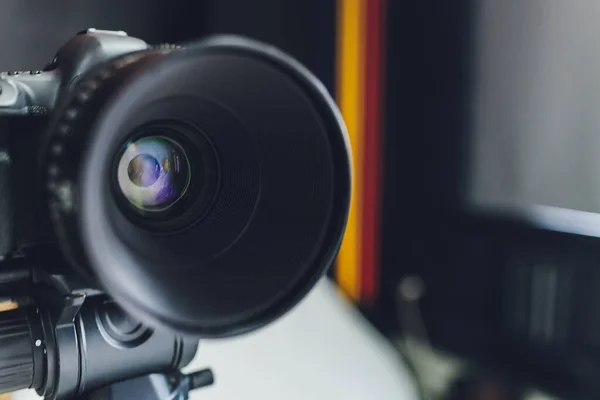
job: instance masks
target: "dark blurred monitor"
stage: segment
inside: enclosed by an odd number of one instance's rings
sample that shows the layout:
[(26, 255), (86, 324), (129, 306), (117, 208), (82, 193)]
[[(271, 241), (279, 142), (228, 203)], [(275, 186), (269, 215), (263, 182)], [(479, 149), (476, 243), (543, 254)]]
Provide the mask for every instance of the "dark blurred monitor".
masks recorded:
[(501, 1), (486, 0), (477, 3), (478, 22), (476, 27), (472, 137), (470, 145), (469, 200), (471, 204), (489, 211), (515, 214), (545, 228), (594, 236), (600, 236), (600, 163), (600, 54), (597, 47), (600, 37), (597, 21), (600, 17), (600, 2), (531, 1)]

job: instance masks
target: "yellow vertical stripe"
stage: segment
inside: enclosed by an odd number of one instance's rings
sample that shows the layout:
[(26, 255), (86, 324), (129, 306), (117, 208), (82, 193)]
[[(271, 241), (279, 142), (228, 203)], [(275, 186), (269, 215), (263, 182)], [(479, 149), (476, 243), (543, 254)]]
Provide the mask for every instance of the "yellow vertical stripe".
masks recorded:
[(365, 48), (365, 26), (366, 0), (338, 0), (337, 17), (337, 96), (339, 105), (347, 126), (350, 138), (353, 155), (353, 193), (351, 201), (349, 218), (345, 235), (338, 257), (336, 274), (338, 283), (345, 293), (354, 301), (358, 301), (360, 296), (361, 224), (360, 212), (362, 203), (362, 139), (364, 135), (363, 129), (363, 116)]

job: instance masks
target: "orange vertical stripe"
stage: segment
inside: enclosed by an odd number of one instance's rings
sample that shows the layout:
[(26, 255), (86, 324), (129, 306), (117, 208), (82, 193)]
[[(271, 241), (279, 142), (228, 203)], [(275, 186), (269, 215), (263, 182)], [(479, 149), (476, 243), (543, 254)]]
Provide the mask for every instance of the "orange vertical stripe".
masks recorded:
[(339, 105), (348, 129), (353, 155), (353, 190), (347, 227), (343, 242), (338, 256), (336, 273), (338, 283), (343, 290), (352, 300), (356, 301), (360, 300), (360, 267), (362, 256), (362, 242), (361, 238), (362, 226), (361, 216), (363, 189), (363, 172), (361, 167), (363, 162), (364, 116), (363, 103), (364, 99), (365, 37), (365, 17), (367, 0), (338, 0), (337, 63), (337, 96)]

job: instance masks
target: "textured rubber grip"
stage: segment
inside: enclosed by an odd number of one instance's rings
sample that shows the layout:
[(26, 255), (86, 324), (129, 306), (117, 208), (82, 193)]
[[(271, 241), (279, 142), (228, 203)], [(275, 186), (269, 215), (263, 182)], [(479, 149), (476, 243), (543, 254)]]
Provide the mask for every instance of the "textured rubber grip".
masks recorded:
[(31, 387), (33, 382), (34, 367), (33, 354), (33, 349), (34, 343), (31, 336), (28, 320), (23, 310), (19, 309), (8, 311), (0, 312), (0, 393), (12, 392), (17, 390)]

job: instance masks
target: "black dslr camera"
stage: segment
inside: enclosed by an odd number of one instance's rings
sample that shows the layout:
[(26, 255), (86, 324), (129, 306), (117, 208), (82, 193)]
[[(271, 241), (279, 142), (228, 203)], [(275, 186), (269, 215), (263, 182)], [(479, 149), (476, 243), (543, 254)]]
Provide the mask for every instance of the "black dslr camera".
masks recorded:
[(310, 290), (333, 260), (340, 245), (348, 213), (351, 183), (348, 139), (338, 109), (319, 81), (296, 61), (272, 47), (240, 37), (220, 36), (185, 45), (150, 45), (125, 33), (90, 29), (75, 36), (60, 49), (51, 63), (41, 70), (0, 73), (0, 296), (17, 304), (15, 309), (0, 313), (0, 393), (31, 387), (47, 399), (78, 398), (162, 398), (159, 392), (186, 399), (188, 391), (212, 382), (209, 370), (185, 376), (177, 371), (193, 359), (200, 338), (236, 335), (261, 327), (289, 310)]

